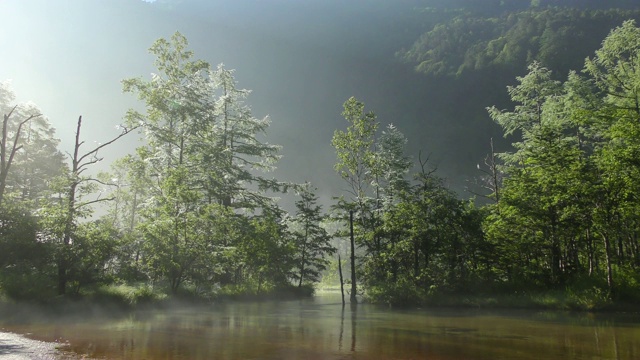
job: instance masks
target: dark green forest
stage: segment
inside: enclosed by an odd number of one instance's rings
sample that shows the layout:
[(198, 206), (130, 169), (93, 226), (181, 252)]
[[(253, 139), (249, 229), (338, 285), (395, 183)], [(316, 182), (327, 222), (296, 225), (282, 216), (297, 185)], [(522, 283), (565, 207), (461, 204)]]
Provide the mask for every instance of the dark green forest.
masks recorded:
[[(598, 48), (602, 40), (611, 28), (618, 26), (623, 20), (640, 18), (640, 12), (636, 10), (626, 10), (612, 9), (595, 11), (575, 8), (560, 8), (548, 7), (501, 13), (493, 18), (467, 12), (448, 12), (451, 19), (446, 22), (437, 24), (430, 31), (426, 32), (407, 50), (398, 52), (398, 56), (406, 61), (415, 65), (417, 71), (430, 75), (460, 75), (466, 72), (489, 69), (511, 73), (520, 71), (534, 60), (563, 75), (572, 70), (581, 69), (585, 58)], [(442, 10), (432, 9), (434, 16)]]
[[(176, 296), (204, 300), (282, 296), (310, 296), (319, 282), (335, 277), (339, 266), (345, 273), (345, 288), (370, 302), (402, 306), (437, 304), (457, 298), (472, 306), (476, 298), (499, 296), (530, 299), (546, 293), (566, 300), (571, 308), (593, 309), (640, 300), (640, 87), (640, 30), (634, 20), (640, 18), (639, 10), (570, 8), (558, 1), (534, 1), (521, 8), (506, 0), (490, 15), (472, 7), (426, 8), (418, 17), (442, 20), (427, 29), (409, 49), (398, 49), (396, 59), (415, 69), (416, 80), (475, 84), (469, 91), (485, 92), (476, 79), (491, 75), (491, 87), (506, 81), (508, 101), (483, 106), (510, 146), (507, 151), (494, 151), (494, 139), (486, 138), (487, 154), (468, 193), (455, 193), (431, 162), (428, 153), (407, 154), (408, 142), (400, 127), (382, 126), (375, 112), (354, 96), (343, 102), (344, 127), (336, 129), (331, 142), (336, 154), (334, 170), (346, 190), (329, 206), (320, 205), (313, 183), (298, 184), (268, 176), (279, 160), (281, 147), (268, 142), (270, 119), (254, 117), (250, 105), (250, 92), (239, 86), (233, 71), (198, 58), (181, 33), (155, 41), (149, 50), (155, 60), (153, 76), (122, 79), (123, 91), (138, 99), (142, 107), (127, 112), (117, 135), (99, 144), (86, 144), (82, 137), (83, 117), (77, 119), (73, 153), (62, 153), (53, 127), (34, 105), (17, 103), (11, 87), (0, 85), (0, 111), (3, 115), (0, 147), (0, 288), (6, 301), (47, 301), (70, 298), (118, 298), (130, 304)], [(116, 161), (107, 173), (94, 170), (104, 153), (127, 137), (142, 139), (136, 151)], [(296, 198), (290, 210), (278, 201), (279, 197)]]

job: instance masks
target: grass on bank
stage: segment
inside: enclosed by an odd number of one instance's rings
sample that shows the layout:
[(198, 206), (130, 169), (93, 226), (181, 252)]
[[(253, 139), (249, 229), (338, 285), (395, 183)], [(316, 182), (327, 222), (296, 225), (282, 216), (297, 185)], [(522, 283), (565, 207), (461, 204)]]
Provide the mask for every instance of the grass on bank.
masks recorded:
[[(492, 292), (446, 292), (436, 288), (428, 289), (420, 289), (400, 282), (382, 287), (370, 287), (363, 297), (366, 302), (401, 308), (414, 307), (443, 307), (532, 309), (587, 311), (640, 311), (637, 295), (638, 289), (625, 289), (622, 296), (611, 296), (607, 290), (597, 286), (569, 287), (562, 290), (507, 291), (504, 289)], [(82, 289), (78, 294), (60, 297), (33, 299), (26, 303), (34, 303), (57, 309), (67, 309), (73, 311), (97, 306), (107, 308), (124, 310), (148, 307), (162, 307), (180, 303), (203, 304), (232, 301), (287, 300), (312, 297), (316, 290), (321, 291), (340, 292), (340, 285), (320, 283), (315, 290), (313, 285), (261, 288), (259, 292), (255, 286), (228, 286), (205, 289), (186, 284), (175, 294), (171, 293), (167, 287), (159, 285), (154, 286), (144, 283), (122, 284), (98, 285)], [(0, 303), (17, 303), (25, 300), (10, 297), (0, 291)], [(345, 299), (349, 297), (348, 289), (345, 285)]]
[(296, 299), (312, 296), (314, 291), (312, 286), (277, 288), (266, 290), (262, 289), (259, 293), (254, 289), (241, 287), (228, 287), (216, 288), (214, 292), (206, 292), (193, 286), (185, 285), (175, 295), (165, 286), (153, 286), (143, 283), (137, 284), (115, 284), (88, 286), (77, 293), (64, 296), (52, 296), (27, 299), (16, 299), (8, 296), (0, 288), (0, 318), (6, 321), (22, 322), (31, 319), (40, 319), (64, 317), (70, 318), (99, 314), (109, 314), (109, 316), (123, 316), (135, 310), (166, 309), (199, 306), (206, 307), (216, 303), (235, 301), (252, 301)]
[(314, 289), (311, 285), (304, 285), (300, 287), (276, 287), (264, 289), (258, 291), (253, 288), (244, 286), (227, 286), (204, 290), (194, 286), (187, 285), (179, 289), (177, 293), (171, 293), (167, 288), (160, 286), (153, 287), (147, 284), (129, 285), (121, 284), (117, 285), (104, 285), (97, 288), (84, 291), (80, 297), (87, 301), (99, 304), (110, 304), (126, 308), (153, 305), (162, 305), (176, 301), (191, 303), (207, 303), (231, 301), (270, 300), (281, 300), (313, 297)]

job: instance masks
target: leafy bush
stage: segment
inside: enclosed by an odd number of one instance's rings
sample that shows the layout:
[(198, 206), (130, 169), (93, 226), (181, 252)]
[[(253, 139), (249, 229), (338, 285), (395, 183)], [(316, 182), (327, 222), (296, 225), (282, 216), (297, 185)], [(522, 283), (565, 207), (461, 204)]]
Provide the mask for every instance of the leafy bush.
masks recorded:
[(138, 286), (122, 285), (108, 285), (97, 288), (89, 297), (93, 297), (96, 302), (123, 306), (127, 307), (136, 305), (145, 304), (162, 301), (166, 298), (166, 294), (154, 291), (154, 288), (146, 284), (142, 284)]
[(372, 303), (383, 304), (393, 306), (404, 307), (424, 303), (427, 294), (421, 288), (417, 287), (411, 282), (405, 279), (402, 279), (394, 283), (390, 283), (375, 285), (368, 288), (366, 294), (366, 299)]
[(56, 293), (53, 285), (54, 283), (49, 275), (33, 268), (15, 267), (4, 269), (0, 274), (0, 288), (5, 295), (12, 300), (25, 301), (45, 301), (55, 296)]

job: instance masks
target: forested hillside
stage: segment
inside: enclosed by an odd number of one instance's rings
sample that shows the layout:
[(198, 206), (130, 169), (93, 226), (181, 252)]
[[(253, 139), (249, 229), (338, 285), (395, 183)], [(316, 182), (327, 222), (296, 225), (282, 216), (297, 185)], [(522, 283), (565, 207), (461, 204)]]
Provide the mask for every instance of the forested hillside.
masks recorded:
[(433, 29), (423, 34), (410, 49), (397, 53), (402, 59), (415, 65), (416, 71), (430, 75), (460, 75), (465, 72), (493, 68), (497, 71), (520, 71), (533, 61), (537, 61), (562, 75), (573, 69), (580, 69), (585, 58), (595, 51), (610, 29), (629, 19), (640, 19), (640, 10), (589, 10), (574, 8), (562, 8), (536, 7), (521, 11), (506, 12), (494, 17), (486, 17), (471, 13), (460, 14), (445, 22), (435, 25)]

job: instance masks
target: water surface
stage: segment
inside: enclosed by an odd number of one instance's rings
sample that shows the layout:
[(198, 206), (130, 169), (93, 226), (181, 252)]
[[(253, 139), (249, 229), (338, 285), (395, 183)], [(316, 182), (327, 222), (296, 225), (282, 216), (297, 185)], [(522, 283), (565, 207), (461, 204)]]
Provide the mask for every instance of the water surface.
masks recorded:
[(0, 327), (8, 331), (23, 333), (41, 340), (67, 342), (67, 350), (97, 358), (118, 359), (435, 359), (439, 360), (550, 359), (640, 359), (640, 316), (632, 314), (576, 314), (559, 312), (416, 309), (402, 311), (362, 304), (353, 309), (348, 305), (343, 308), (337, 296), (319, 296), (314, 299), (298, 301), (220, 304), (197, 308), (183, 308), (137, 312), (125, 316), (111, 317), (104, 313), (74, 319), (60, 318), (55, 320), (22, 322), (0, 320)]

